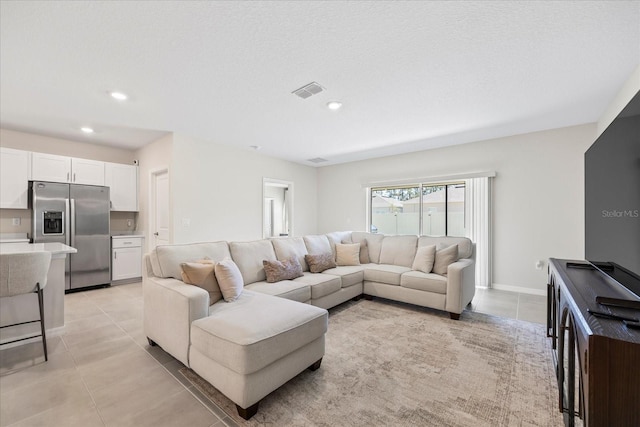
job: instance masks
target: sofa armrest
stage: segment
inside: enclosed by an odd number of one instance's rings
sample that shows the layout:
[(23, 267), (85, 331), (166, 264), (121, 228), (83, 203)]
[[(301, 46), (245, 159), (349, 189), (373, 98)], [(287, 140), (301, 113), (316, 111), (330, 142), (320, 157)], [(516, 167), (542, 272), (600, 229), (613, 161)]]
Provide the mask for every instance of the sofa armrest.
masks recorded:
[(196, 286), (187, 285), (180, 281), (172, 278), (160, 278), (153, 276), (146, 276), (143, 281), (144, 313), (144, 332), (148, 338), (152, 340), (177, 359), (187, 366), (189, 366), (188, 356), (189, 352), (191, 323), (195, 320), (208, 316), (209, 302), (208, 292)]
[(473, 259), (463, 258), (456, 262), (449, 265), (447, 275), (447, 289), (445, 307), (446, 311), (456, 314), (460, 314), (473, 298), (475, 293), (475, 263)]

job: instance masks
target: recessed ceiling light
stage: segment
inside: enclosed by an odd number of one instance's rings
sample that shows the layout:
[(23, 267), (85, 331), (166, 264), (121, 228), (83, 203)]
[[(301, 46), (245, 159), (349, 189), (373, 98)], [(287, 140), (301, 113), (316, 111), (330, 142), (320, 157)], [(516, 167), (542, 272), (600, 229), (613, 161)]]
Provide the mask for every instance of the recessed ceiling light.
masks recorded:
[(327, 103), (327, 107), (331, 110), (337, 110), (341, 108), (342, 104), (341, 102), (337, 101), (331, 101)]
[(80, 130), (85, 133), (87, 134), (91, 134), (94, 133), (94, 129), (93, 129), (89, 127), (81, 127)]
[(110, 96), (115, 99), (121, 101), (127, 100), (128, 98), (129, 97), (125, 94), (121, 92), (112, 91), (114, 92), (109, 92)]

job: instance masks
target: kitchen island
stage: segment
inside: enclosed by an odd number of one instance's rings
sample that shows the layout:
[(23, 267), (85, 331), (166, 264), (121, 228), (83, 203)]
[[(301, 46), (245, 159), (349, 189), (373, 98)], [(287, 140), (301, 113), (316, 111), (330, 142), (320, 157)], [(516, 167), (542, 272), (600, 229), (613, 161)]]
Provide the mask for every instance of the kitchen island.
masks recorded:
[[(45, 325), (47, 332), (56, 333), (55, 329), (63, 328), (64, 324), (65, 269), (67, 254), (77, 253), (76, 249), (61, 243), (38, 243), (34, 244), (22, 242), (17, 243), (3, 242), (0, 245), (0, 254), (7, 254), (45, 251), (50, 252), (52, 256), (51, 263), (47, 278), (47, 283), (43, 290), (44, 298), (44, 307)], [(23, 322), (39, 318), (37, 294), (33, 293), (0, 299), (0, 324), (4, 325)], [(3, 329), (0, 338), (0, 342), (5, 342), (39, 333), (39, 323), (32, 323)], [(25, 340), (11, 345), (18, 345), (30, 342), (30, 340)], [(33, 338), (38, 341), (41, 338)]]

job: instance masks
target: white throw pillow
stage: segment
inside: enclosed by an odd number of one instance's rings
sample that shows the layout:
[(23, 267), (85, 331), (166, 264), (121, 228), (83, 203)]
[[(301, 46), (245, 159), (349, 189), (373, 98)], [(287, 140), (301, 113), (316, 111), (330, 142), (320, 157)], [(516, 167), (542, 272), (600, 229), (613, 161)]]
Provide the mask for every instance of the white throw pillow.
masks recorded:
[(242, 292), (244, 283), (241, 273), (236, 264), (230, 258), (226, 258), (215, 265), (215, 274), (223, 297), (226, 302), (231, 302), (236, 300)]
[(355, 243), (353, 244), (336, 244), (336, 264), (339, 266), (351, 266), (360, 265), (360, 243)]
[(435, 254), (435, 259), (433, 269), (433, 273), (441, 275), (447, 275), (448, 266), (458, 260), (458, 245), (456, 244), (440, 250), (437, 250)]
[(436, 245), (429, 245), (427, 246), (422, 246), (418, 247), (416, 253), (412, 267), (412, 270), (421, 271), (425, 273), (430, 273), (432, 270), (434, 265), (436, 253)]

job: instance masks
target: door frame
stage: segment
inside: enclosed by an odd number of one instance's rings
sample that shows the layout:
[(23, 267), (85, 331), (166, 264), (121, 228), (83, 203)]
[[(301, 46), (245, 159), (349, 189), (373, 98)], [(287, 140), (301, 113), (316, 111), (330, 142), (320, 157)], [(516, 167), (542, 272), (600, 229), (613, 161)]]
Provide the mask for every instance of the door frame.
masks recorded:
[[(155, 249), (155, 237), (152, 230), (156, 229), (156, 191), (157, 187), (156, 182), (157, 177), (166, 173), (170, 185), (170, 172), (168, 167), (162, 167), (160, 168), (149, 170), (149, 189), (148, 200), (149, 204), (148, 215), (148, 220), (149, 228), (148, 226), (147, 247), (149, 252)], [(169, 224), (172, 224), (171, 200), (170, 194), (171, 190), (169, 184), (169, 194), (167, 194), (169, 201)], [(170, 244), (173, 241), (172, 236), (172, 228), (170, 225), (168, 239)]]
[(264, 200), (266, 196), (266, 187), (270, 184), (287, 189), (287, 209), (288, 231), (288, 236), (290, 237), (295, 236), (294, 231), (294, 183), (291, 181), (263, 177), (262, 208), (262, 229), (263, 239), (266, 234), (264, 217), (265, 219), (265, 205)]

